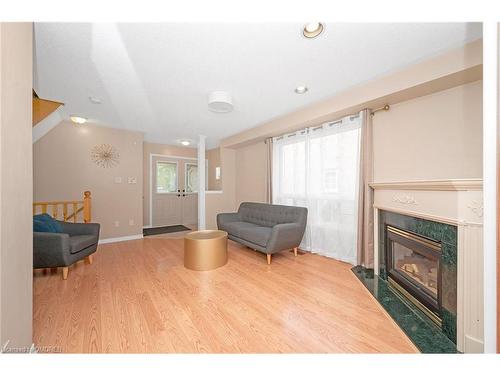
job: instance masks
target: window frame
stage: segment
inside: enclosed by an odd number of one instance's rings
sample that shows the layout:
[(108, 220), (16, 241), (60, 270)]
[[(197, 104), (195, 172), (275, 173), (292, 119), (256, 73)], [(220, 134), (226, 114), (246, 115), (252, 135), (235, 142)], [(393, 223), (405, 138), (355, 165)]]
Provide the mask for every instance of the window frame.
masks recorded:
[(197, 194), (199, 189), (199, 185), (197, 191), (192, 191), (188, 192), (187, 190), (188, 184), (188, 172), (187, 174), (188, 169), (188, 165), (199, 167), (197, 162), (190, 162), (186, 161), (184, 164), (184, 178), (185, 194)]
[[(155, 165), (155, 180), (154, 178), (155, 187), (154, 185), (155, 190), (155, 194), (178, 194), (179, 186), (179, 168), (178, 161), (174, 161), (156, 160)], [(159, 192), (158, 189), (158, 165), (161, 164), (174, 164), (175, 166), (176, 175), (175, 182), (175, 186), (174, 191), (164, 192)]]
[[(187, 166), (189, 165), (193, 165), (197, 167), (198, 167), (198, 163), (196, 162), (190, 161), (186, 161), (184, 164), (184, 180), (185, 194), (197, 194), (198, 192), (199, 191), (189, 192), (187, 190), (187, 185), (188, 187), (187, 180)], [(208, 184), (208, 159), (205, 159), (205, 191), (209, 191), (207, 190)]]

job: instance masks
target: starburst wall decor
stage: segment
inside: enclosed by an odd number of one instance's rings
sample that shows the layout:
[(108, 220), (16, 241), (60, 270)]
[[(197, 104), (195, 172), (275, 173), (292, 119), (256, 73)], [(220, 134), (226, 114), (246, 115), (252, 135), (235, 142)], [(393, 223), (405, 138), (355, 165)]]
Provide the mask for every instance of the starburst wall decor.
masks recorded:
[(111, 168), (116, 166), (119, 162), (119, 154), (118, 150), (109, 144), (102, 144), (94, 146), (91, 152), (91, 160), (96, 164), (101, 167), (106, 168)]

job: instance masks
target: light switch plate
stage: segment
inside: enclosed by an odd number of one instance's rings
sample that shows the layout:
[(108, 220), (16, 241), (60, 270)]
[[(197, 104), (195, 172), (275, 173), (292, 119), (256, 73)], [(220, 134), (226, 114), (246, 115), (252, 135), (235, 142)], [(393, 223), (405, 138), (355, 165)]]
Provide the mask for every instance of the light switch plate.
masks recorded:
[(117, 184), (122, 183), (122, 177), (115, 177), (114, 180), (115, 184), (116, 182)]

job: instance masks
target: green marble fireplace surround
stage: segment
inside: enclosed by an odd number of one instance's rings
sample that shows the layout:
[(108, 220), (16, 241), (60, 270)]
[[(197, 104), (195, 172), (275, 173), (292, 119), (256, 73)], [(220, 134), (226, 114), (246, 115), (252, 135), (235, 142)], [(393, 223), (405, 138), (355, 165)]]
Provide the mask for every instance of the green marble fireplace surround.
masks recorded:
[(373, 269), (367, 269), (361, 266), (354, 266), (352, 271), (375, 298), (422, 353), (457, 353), (456, 345), (444, 334), (442, 330), (412, 304), (399, 298), (388, 285), (387, 281), (374, 275)]
[[(368, 270), (360, 266), (353, 267), (353, 272), (374, 296), (419, 349), (425, 353), (456, 353), (457, 331), (457, 226), (404, 215), (388, 211), (379, 210), (379, 276), (374, 275), (373, 270)], [(441, 254), (440, 258), (441, 270), (441, 309), (440, 314), (442, 321), (441, 328), (437, 325), (410, 301), (394, 291), (388, 286), (385, 261), (385, 230), (386, 224), (427, 238), (441, 244)]]

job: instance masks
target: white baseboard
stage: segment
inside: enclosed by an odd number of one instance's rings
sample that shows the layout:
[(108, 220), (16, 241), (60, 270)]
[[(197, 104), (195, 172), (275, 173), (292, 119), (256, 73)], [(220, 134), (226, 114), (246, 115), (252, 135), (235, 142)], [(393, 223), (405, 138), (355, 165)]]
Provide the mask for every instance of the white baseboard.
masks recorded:
[(141, 239), (143, 238), (143, 234), (141, 233), (142, 234), (132, 235), (128, 236), (111, 238), (101, 239), (99, 240), (98, 244), (104, 244), (118, 242), (133, 240)]
[(189, 227), (193, 225), (197, 225), (197, 223), (193, 223), (191, 224), (182, 224), (164, 225), (158, 225), (154, 226), (150, 225), (144, 225), (143, 228), (144, 229), (158, 228), (170, 226), (182, 225), (188, 227)]

